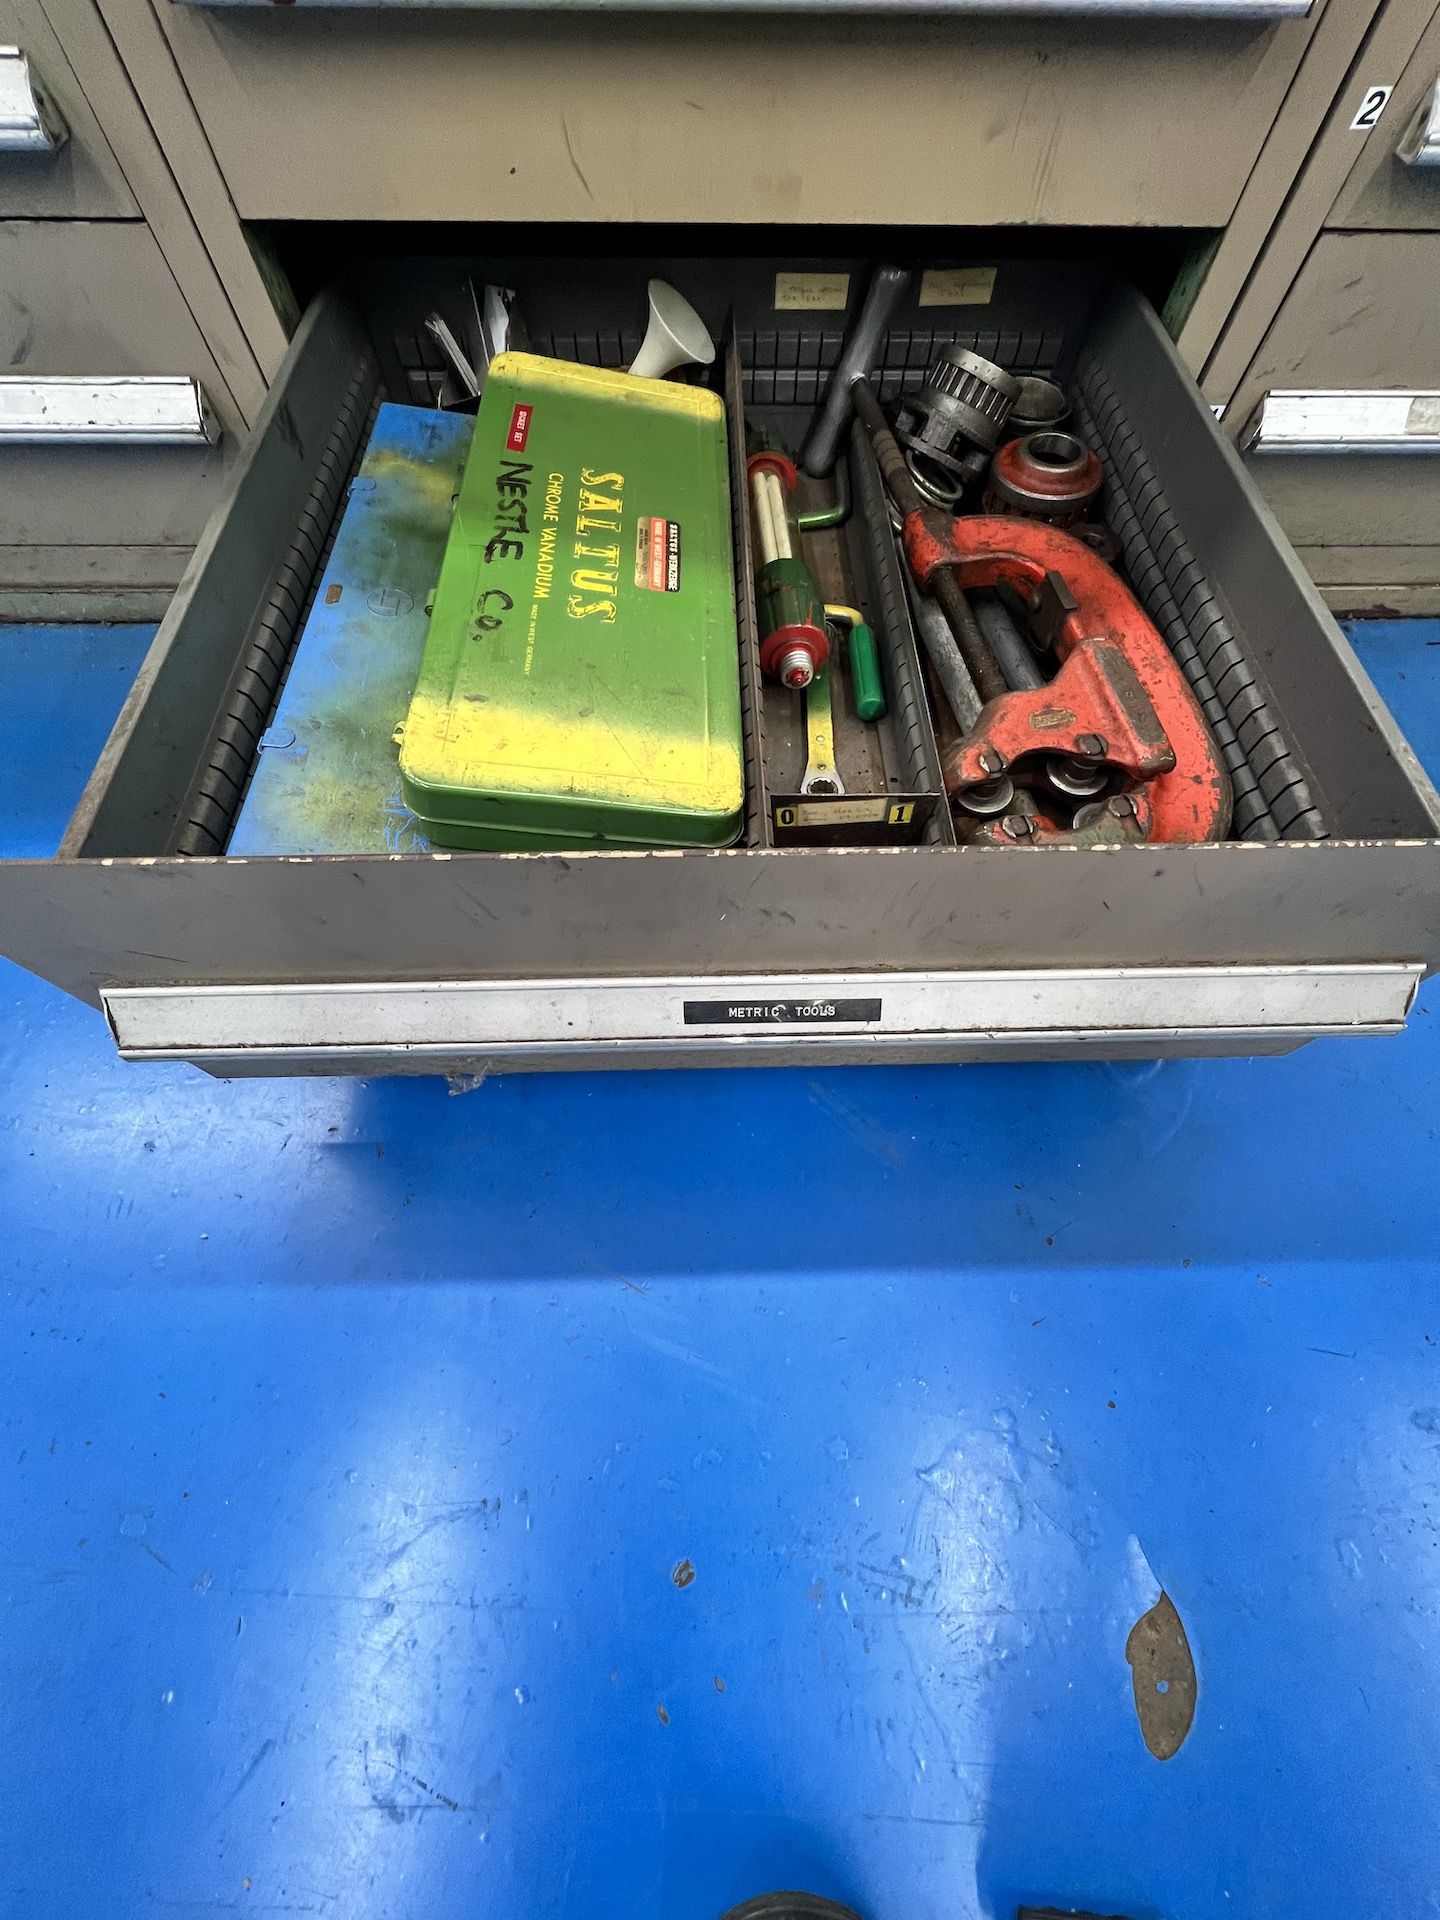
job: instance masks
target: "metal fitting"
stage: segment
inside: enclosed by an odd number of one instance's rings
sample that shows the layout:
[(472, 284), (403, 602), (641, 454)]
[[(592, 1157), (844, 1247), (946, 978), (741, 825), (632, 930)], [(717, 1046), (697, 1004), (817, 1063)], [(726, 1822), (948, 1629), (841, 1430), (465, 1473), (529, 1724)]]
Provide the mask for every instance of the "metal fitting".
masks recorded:
[(964, 347), (952, 346), (930, 368), (920, 392), (902, 397), (897, 419), (895, 436), (911, 457), (911, 473), (920, 481), (938, 489), (952, 481), (957, 490), (983, 472), (984, 457), (999, 445), (1004, 425), (1021, 387), (1019, 382), (1003, 368)]
[(795, 690), (802, 690), (810, 685), (814, 675), (814, 664), (810, 651), (797, 645), (785, 651), (777, 662), (776, 677), (781, 683)]
[(990, 818), (1004, 813), (1014, 805), (1015, 793), (1013, 782), (1007, 777), (1002, 776), (958, 791), (954, 796), (955, 805), (970, 815), (980, 818)]
[(1002, 774), (1006, 766), (1005, 756), (997, 749), (987, 748), (980, 752), (978, 759), (979, 764), (986, 773), (993, 776)]
[(1005, 425), (1005, 438), (1010, 439), (1024, 437), (1032, 433), (1060, 427), (1069, 418), (1070, 406), (1063, 389), (1054, 381), (1039, 375), (1026, 375), (1019, 378), (1019, 393)]
[(997, 453), (991, 465), (983, 502), (986, 512), (1037, 518), (1064, 527), (1082, 520), (1099, 495), (1104, 475), (1098, 458), (1073, 434), (1049, 429), (1008, 443)]
[(1103, 759), (1107, 751), (1107, 743), (1103, 736), (1093, 733), (1080, 736), (1076, 742), (1077, 755), (1097, 761)]
[(1035, 831), (1035, 822), (1031, 816), (1016, 813), (1007, 815), (1001, 823), (1002, 829), (1009, 837), (1018, 841), (1032, 836)]
[(1047, 764), (1047, 773), (1050, 783), (1057, 792), (1074, 799), (1090, 799), (1102, 792), (1107, 782), (1106, 771), (1087, 756), (1053, 756)]

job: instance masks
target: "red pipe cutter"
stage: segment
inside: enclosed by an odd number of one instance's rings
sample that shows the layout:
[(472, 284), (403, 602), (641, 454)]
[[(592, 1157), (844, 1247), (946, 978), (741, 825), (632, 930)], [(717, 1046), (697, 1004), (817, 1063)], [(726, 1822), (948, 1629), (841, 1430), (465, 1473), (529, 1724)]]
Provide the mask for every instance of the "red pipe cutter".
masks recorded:
[[(1229, 826), (1230, 782), (1187, 680), (1153, 624), (1113, 570), (1081, 540), (1040, 520), (994, 515), (953, 517), (923, 503), (869, 382), (861, 378), (850, 388), (855, 410), (870, 439), (886, 487), (903, 516), (902, 537), (907, 563), (919, 586), (937, 599), (983, 705), (966, 736), (944, 756), (946, 790), (963, 805), (966, 792), (989, 797), (972, 811), (994, 813), (993, 796), (1001, 783), (1016, 789), (1014, 811), (975, 825), (972, 838), (1076, 845), (1108, 840), (1198, 842), (1219, 838)], [(1053, 647), (1061, 665), (1052, 681), (1034, 689), (1010, 690), (964, 591), (1007, 586), (1021, 594), (1040, 637)], [(1101, 795), (1076, 809), (1053, 803), (1047, 813), (1027, 786), (1058, 787), (1063, 795)]]
[(1040, 812), (1025, 838), (1044, 840), (1103, 837), (1194, 843), (1220, 838), (1229, 823), (1230, 783), (1189, 684), (1156, 628), (1114, 571), (1077, 537), (1037, 520), (984, 515), (956, 518), (920, 509), (907, 515), (902, 533), (907, 561), (918, 583), (929, 592), (942, 569), (964, 589), (1009, 587), (1020, 593), (1061, 662), (1057, 675), (1041, 688), (1001, 693), (987, 702), (969, 732), (947, 755), (942, 770), (952, 796), (1005, 775), (1022, 784), (1055, 756), (1108, 769), (1127, 790), (1128, 807), (1107, 810), (1110, 823), (1094, 819), (1091, 831), (1060, 826)]

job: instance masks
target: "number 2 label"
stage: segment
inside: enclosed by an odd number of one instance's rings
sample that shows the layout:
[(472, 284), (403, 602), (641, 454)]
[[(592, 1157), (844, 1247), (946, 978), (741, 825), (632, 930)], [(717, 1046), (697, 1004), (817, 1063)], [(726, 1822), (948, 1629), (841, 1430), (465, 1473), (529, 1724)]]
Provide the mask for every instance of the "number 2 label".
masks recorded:
[(1369, 86), (1365, 91), (1360, 105), (1350, 124), (1350, 131), (1369, 131), (1377, 124), (1393, 91), (1393, 87), (1389, 85)]

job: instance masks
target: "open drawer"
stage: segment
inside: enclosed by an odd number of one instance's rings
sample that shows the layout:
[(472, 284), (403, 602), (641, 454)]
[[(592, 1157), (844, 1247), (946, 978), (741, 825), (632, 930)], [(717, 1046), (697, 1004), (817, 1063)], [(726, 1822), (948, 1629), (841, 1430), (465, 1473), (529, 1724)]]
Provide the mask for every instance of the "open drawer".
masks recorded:
[[(55, 860), (0, 865), (0, 944), (13, 959), (105, 1010), (127, 1056), (192, 1059), (222, 1073), (895, 1060), (1278, 1051), (1320, 1034), (1398, 1030), (1424, 969), (1440, 962), (1440, 803), (1139, 294), (1104, 270), (1054, 260), (980, 262), (986, 304), (902, 308), (873, 370), (883, 397), (920, 381), (935, 347), (953, 340), (1067, 384), (1124, 470), (1148, 532), (1143, 594), (1155, 618), (1198, 632), (1218, 621), (1249, 654), (1302, 759), (1321, 837), (1095, 848), (857, 847), (779, 847), (753, 805), (743, 844), (727, 851), (227, 856), (226, 834), (328, 544), (378, 398), (423, 399), (439, 373), (418, 342), (420, 320), (464, 268), (521, 288), (536, 348), (623, 363), (652, 272), (686, 289), (718, 333), (731, 329), (750, 407), (803, 422), (822, 391), (848, 316), (775, 311), (777, 260), (660, 260), (392, 262), (317, 300), (306, 316), (221, 510), (208, 527)], [(805, 264), (857, 306), (869, 262), (839, 258)]]

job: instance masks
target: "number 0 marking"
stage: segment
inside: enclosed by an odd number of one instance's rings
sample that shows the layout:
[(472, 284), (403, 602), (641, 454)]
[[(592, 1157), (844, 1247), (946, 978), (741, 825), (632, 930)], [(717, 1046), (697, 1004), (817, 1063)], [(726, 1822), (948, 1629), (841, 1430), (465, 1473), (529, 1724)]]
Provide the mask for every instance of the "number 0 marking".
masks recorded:
[(1393, 87), (1388, 85), (1367, 87), (1360, 105), (1350, 125), (1350, 131), (1369, 131), (1377, 124), (1393, 91)]

